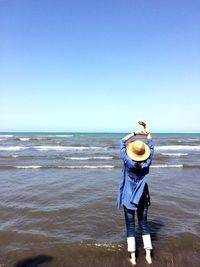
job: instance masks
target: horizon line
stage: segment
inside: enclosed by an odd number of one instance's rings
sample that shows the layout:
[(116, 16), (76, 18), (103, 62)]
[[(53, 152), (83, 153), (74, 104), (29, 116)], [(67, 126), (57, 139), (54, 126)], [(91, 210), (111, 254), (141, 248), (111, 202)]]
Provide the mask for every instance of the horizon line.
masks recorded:
[[(131, 133), (128, 131), (28, 131), (24, 130), (26, 131), (0, 131), (0, 134), (7, 134), (12, 133), (10, 134), (21, 133), (54, 133), (61, 134), (65, 133), (69, 134), (74, 133), (80, 133), (95, 134), (114, 133)], [(153, 131), (150, 133), (155, 134), (189, 134), (200, 134), (200, 132), (195, 131), (191, 132), (181, 131)]]

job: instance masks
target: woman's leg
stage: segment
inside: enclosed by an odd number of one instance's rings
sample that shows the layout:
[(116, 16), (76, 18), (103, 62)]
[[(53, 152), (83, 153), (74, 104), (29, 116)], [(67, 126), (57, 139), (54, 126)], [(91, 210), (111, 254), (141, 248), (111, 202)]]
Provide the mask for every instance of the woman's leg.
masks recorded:
[(127, 238), (128, 252), (132, 253), (131, 254), (131, 262), (134, 266), (136, 264), (135, 249), (136, 251), (135, 234), (135, 212), (136, 211), (132, 210), (127, 209), (124, 205), (124, 211), (126, 226), (127, 234)]
[(126, 225), (127, 237), (135, 237), (135, 211), (133, 210), (127, 209), (124, 205), (124, 209), (125, 221)]
[(148, 201), (145, 199), (141, 199), (140, 203), (139, 204), (137, 212), (138, 220), (142, 232), (142, 236), (145, 252), (146, 250), (146, 258), (147, 262), (151, 264), (152, 263), (151, 256), (152, 245), (151, 240), (150, 231), (147, 219), (148, 209)]
[(148, 205), (147, 201), (146, 201), (142, 199), (141, 200), (139, 203), (137, 211), (137, 215), (140, 228), (141, 228), (142, 234), (143, 235), (149, 235), (150, 233), (150, 231), (147, 219), (148, 209)]

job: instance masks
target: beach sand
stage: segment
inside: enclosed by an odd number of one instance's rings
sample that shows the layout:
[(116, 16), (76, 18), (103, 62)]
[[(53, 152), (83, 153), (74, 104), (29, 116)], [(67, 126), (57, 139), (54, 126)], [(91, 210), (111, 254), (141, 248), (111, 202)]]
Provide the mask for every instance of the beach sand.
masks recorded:
[[(70, 243), (68, 244), (44, 241), (37, 244), (29, 242), (29, 243), (24, 242), (24, 249), (18, 250), (20, 249), (13, 250), (14, 244), (10, 244), (10, 252), (3, 248), (4, 252), (1, 255), (0, 262), (0, 266), (9, 267), (35, 267), (39, 266), (60, 267), (100, 267), (104, 266), (119, 267), (131, 266), (129, 262), (129, 255), (126, 250), (126, 242), (108, 244), (104, 243), (97, 243), (94, 241), (89, 241)], [(153, 236), (154, 251), (153, 252), (153, 263), (151, 266), (158, 267), (196, 267), (200, 266), (200, 238), (188, 233), (183, 233), (178, 236), (156, 241)], [(138, 245), (137, 254), (137, 266), (144, 267), (149, 266), (145, 261), (145, 254), (143, 249), (141, 240), (137, 240)], [(186, 239), (187, 243), (183, 244)], [(1, 248), (2, 246), (2, 239), (1, 241)], [(6, 248), (9, 250), (9, 246)]]

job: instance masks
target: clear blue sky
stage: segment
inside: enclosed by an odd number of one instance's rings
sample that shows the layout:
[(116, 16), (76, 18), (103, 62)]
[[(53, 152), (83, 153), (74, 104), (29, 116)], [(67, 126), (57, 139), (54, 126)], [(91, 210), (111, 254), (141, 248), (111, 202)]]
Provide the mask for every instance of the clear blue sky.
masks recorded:
[(200, 14), (200, 0), (65, 0), (0, 0), (0, 131), (133, 131), (137, 126), (137, 120), (143, 118), (148, 122), (152, 131), (157, 132), (200, 132)]

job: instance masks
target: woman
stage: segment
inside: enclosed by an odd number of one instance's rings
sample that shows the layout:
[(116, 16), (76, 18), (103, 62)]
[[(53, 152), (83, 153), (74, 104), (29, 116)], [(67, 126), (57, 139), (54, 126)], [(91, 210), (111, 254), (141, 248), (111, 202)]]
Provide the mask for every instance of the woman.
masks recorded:
[[(152, 245), (151, 240), (150, 232), (147, 221), (147, 217), (148, 207), (150, 204), (150, 198), (148, 190), (147, 179), (147, 175), (149, 172), (149, 167), (152, 161), (154, 150), (154, 145), (147, 125), (142, 119), (138, 123), (144, 127), (144, 130), (140, 130), (130, 134), (126, 136), (120, 140), (120, 145), (121, 155), (124, 165), (122, 172), (119, 191), (118, 196), (117, 203), (118, 209), (122, 203), (123, 204), (126, 225), (127, 235), (127, 240), (128, 250), (131, 254), (131, 263), (135, 265), (136, 263), (136, 258), (135, 253), (136, 249), (135, 236), (135, 212), (137, 213), (138, 221), (142, 232), (142, 236), (145, 252), (146, 250), (146, 261), (150, 264), (152, 263), (151, 256)], [(146, 136), (147, 140), (147, 144), (140, 140), (135, 140), (130, 142), (126, 142), (138, 135)]]

